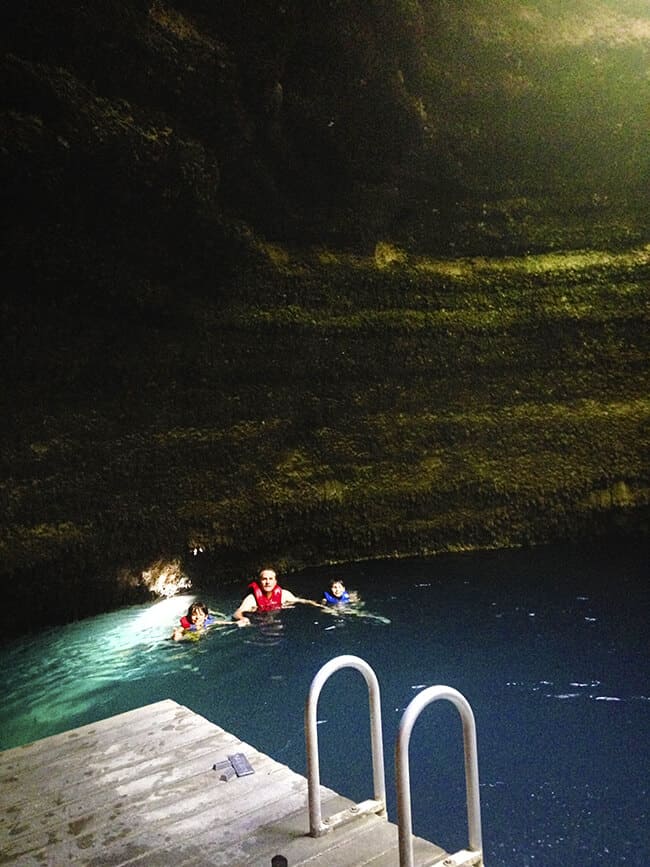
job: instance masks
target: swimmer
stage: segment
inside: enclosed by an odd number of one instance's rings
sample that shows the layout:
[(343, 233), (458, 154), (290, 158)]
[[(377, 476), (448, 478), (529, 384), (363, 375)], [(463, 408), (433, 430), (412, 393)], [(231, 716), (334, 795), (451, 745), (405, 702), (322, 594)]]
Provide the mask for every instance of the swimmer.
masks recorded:
[(324, 591), (324, 596), (320, 607), (334, 616), (350, 615), (371, 620), (379, 623), (390, 624), (390, 620), (382, 616), (366, 611), (365, 606), (356, 591), (347, 591), (342, 580), (334, 577), (329, 584), (329, 590)]
[(211, 626), (229, 624), (230, 621), (217, 620), (216, 616), (211, 614), (205, 603), (197, 601), (192, 603), (189, 607), (186, 615), (180, 618), (180, 625), (174, 628), (171, 638), (175, 641), (179, 641), (188, 638), (198, 637), (199, 633), (204, 631)]
[(277, 580), (277, 572), (271, 568), (263, 568), (259, 573), (257, 580), (248, 584), (251, 591), (242, 601), (238, 609), (234, 612), (233, 617), (238, 626), (250, 625), (250, 619), (247, 614), (259, 611), (266, 612), (278, 610), (296, 603), (303, 603), (318, 606), (318, 603), (300, 597), (296, 597), (292, 592), (280, 587)]
[(334, 578), (330, 581), (329, 590), (324, 591), (323, 605), (343, 605), (349, 603), (354, 603), (359, 601), (358, 595), (354, 591), (351, 593), (347, 591), (342, 580), (338, 578)]

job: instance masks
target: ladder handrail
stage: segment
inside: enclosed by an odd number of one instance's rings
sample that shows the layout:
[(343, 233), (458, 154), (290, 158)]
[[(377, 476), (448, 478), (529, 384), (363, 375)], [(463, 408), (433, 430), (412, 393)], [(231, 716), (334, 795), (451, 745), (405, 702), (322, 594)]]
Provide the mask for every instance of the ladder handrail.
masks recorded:
[(312, 680), (305, 707), (305, 734), (306, 742), (310, 835), (316, 837), (330, 830), (331, 826), (324, 823), (322, 819), (317, 724), (317, 706), (320, 693), (325, 683), (333, 673), (343, 668), (350, 667), (359, 671), (364, 677), (368, 688), (369, 698), (371, 744), (373, 773), (374, 796), (378, 809), (372, 811), (385, 815), (386, 795), (379, 682), (373, 670), (362, 658), (350, 655), (342, 655), (323, 665)]
[(396, 767), (397, 802), (400, 867), (413, 867), (413, 846), (411, 801), (408, 750), (411, 733), (416, 720), (422, 710), (432, 702), (442, 699), (450, 701), (457, 709), (461, 717), (463, 730), (466, 795), (469, 838), (469, 851), (482, 853), (482, 842), (476, 728), (474, 715), (468, 702), (461, 693), (450, 687), (439, 685), (427, 688), (413, 699), (404, 711), (398, 732), (395, 757)]

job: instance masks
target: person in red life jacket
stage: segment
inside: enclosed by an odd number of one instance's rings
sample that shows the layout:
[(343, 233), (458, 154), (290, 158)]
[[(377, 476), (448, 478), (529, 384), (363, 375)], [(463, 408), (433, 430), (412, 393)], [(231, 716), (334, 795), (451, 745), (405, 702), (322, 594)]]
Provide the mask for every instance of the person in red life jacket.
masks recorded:
[(289, 591), (280, 587), (277, 581), (277, 573), (271, 568), (264, 568), (259, 573), (258, 578), (249, 585), (251, 592), (243, 600), (238, 609), (234, 612), (233, 617), (239, 626), (250, 625), (250, 620), (246, 615), (257, 611), (264, 612), (277, 610), (296, 603), (317, 604), (312, 601), (297, 597)]
[(180, 625), (173, 630), (172, 639), (178, 641), (188, 636), (187, 633), (199, 633), (211, 626), (224, 623), (224, 621), (218, 621), (216, 617), (210, 613), (205, 603), (197, 601), (192, 603), (189, 607), (186, 615), (180, 617)]

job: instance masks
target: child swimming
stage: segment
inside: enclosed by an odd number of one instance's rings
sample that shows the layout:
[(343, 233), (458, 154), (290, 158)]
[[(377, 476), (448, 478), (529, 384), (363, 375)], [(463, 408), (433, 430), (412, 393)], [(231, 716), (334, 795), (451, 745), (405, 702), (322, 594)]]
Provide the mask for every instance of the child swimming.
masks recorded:
[(356, 591), (348, 591), (340, 578), (332, 578), (329, 584), (329, 590), (324, 591), (321, 606), (331, 614), (336, 616), (341, 615), (352, 615), (385, 624), (390, 624), (390, 620), (382, 616), (366, 611), (365, 606)]
[(330, 581), (329, 590), (324, 591), (323, 605), (342, 605), (353, 602), (359, 602), (358, 596), (354, 591), (351, 593), (347, 591), (342, 580), (338, 578), (334, 578)]
[(196, 601), (191, 604), (188, 609), (187, 614), (180, 618), (180, 626), (175, 627), (172, 633), (171, 638), (175, 641), (183, 640), (185, 638), (198, 638), (198, 634), (215, 625), (230, 625), (230, 621), (218, 620), (215, 615), (211, 614), (207, 606), (204, 602)]

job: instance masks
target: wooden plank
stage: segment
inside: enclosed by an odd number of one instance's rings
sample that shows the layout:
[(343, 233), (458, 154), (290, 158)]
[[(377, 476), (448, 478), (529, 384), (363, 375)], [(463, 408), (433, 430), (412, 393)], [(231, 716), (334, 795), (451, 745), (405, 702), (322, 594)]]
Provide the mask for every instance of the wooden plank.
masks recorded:
[(144, 756), (164, 753), (199, 731), (199, 720), (203, 723), (204, 732), (209, 732), (211, 724), (185, 707), (170, 708), (166, 702), (152, 706), (149, 714), (130, 711), (121, 725), (106, 726), (98, 724), (87, 726), (0, 753), (0, 783), (15, 781), (19, 776), (22, 782), (45, 772), (57, 775), (68, 771), (72, 777), (74, 771), (83, 766), (85, 770), (127, 767)]
[[(226, 867), (230, 864), (257, 865), (271, 862), (272, 856), (278, 852), (286, 857), (293, 867), (309, 863), (320, 856), (329, 867), (345, 867), (377, 862), (384, 856), (388, 855), (391, 867), (397, 865), (398, 839), (397, 827), (384, 818), (371, 814), (359, 818), (319, 838), (308, 837), (309, 821), (307, 809), (303, 809), (298, 813), (261, 826), (247, 837), (238, 848), (227, 847), (209, 863)], [(446, 857), (448, 853), (431, 843), (414, 838), (414, 851), (417, 855), (416, 862), (431, 864)], [(328, 804), (327, 814), (350, 806), (351, 802), (345, 798), (346, 803)]]
[[(270, 865), (273, 854), (286, 854), (292, 866), (318, 860), (333, 867), (348, 867), (367, 863), (379, 867), (397, 863), (397, 832), (395, 826), (376, 816), (365, 816), (320, 838), (308, 837), (307, 782), (303, 777), (174, 701), (167, 700), (0, 754), (0, 864), (28, 867), (73, 864), (89, 867), (162, 867)], [(244, 752), (256, 773), (224, 783), (212, 765), (233, 752)], [(351, 801), (322, 786), (324, 816), (351, 806)], [(416, 851), (431, 863), (445, 852), (425, 841), (416, 841)]]
[[(19, 768), (15, 774), (5, 775), (0, 779), (0, 827), (15, 837), (18, 832), (15, 826), (17, 822), (45, 821), (55, 795), (59, 815), (65, 813), (69, 821), (79, 820), (90, 802), (103, 798), (126, 800), (140, 789), (148, 790), (155, 787), (158, 779), (164, 779), (166, 785), (212, 767), (213, 762), (242, 747), (241, 741), (223, 730), (183, 708), (183, 716), (194, 721), (194, 728), (165, 732), (162, 745), (155, 740), (153, 749), (145, 749), (141, 738), (150, 739), (148, 728), (140, 733), (127, 732), (125, 741), (121, 739), (127, 728), (119, 728), (120, 738), (111, 742), (120, 744), (120, 750), (100, 761), (85, 760), (80, 766), (73, 761), (80, 750), (87, 755), (87, 743), (79, 739), (67, 741), (70, 768), (65, 755), (59, 752), (55, 763), (51, 767), (42, 763), (28, 768)], [(4, 804), (3, 796), (10, 793), (11, 805)], [(25, 754), (20, 755), (19, 764), (25, 762)], [(92, 743), (94, 735), (87, 733), (88, 740)], [(163, 722), (156, 716), (156, 727)]]
[[(95, 796), (100, 797), (113, 785), (123, 799), (137, 792), (139, 788), (154, 787), (157, 778), (162, 777), (167, 782), (176, 781), (211, 768), (213, 763), (231, 753), (242, 749), (242, 743), (227, 733), (208, 732), (206, 736), (178, 743), (174, 742), (175, 748), (158, 755), (125, 765), (120, 762), (119, 767), (92, 768), (88, 765), (58, 773), (58, 768), (42, 769), (38, 775), (28, 775), (12, 780), (10, 786), (20, 782), (19, 793), (12, 803), (12, 811), (15, 818), (37, 817), (49, 807), (52, 787), (57, 789), (58, 803), (72, 807), (76, 801), (86, 803)], [(7, 816), (0, 816), (0, 829), (7, 823)]]
[[(190, 867), (198, 862), (205, 866), (224, 863), (223, 853), (227, 852), (226, 863), (233, 864), (239, 863), (233, 853), (242, 840), (252, 840), (260, 826), (265, 823), (272, 823), (289, 815), (296, 817), (296, 833), (307, 836), (309, 828), (308, 815), (305, 808), (307, 790), (293, 794), (289, 797), (269, 803), (256, 803), (256, 807), (246, 814), (241, 816), (236, 825), (207, 826), (202, 831), (186, 841), (182, 858), (176, 863), (174, 867)], [(154, 854), (150, 853), (129, 863), (135, 867), (168, 867), (167, 853), (163, 850)], [(327, 789), (323, 793), (325, 807), (335, 810), (350, 806), (350, 800), (338, 795), (331, 795)], [(281, 853), (282, 846), (287, 842), (283, 835), (276, 842), (272, 855)], [(260, 856), (257, 863), (265, 863)]]
[[(88, 801), (84, 811), (70, 822), (61, 808), (65, 803), (66, 792), (53, 792), (57, 805), (52, 824), (41, 827), (38, 821), (4, 847), (7, 854), (25, 857), (30, 850), (46, 848), (63, 863), (79, 854), (79, 847), (85, 850), (99, 846), (102, 850), (123, 842), (130, 842), (134, 836), (146, 836), (146, 848), (167, 845), (170, 837), (170, 829), (184, 822), (185, 829), (178, 832), (179, 840), (183, 833), (193, 833), (199, 826), (195, 817), (203, 815), (206, 821), (214, 820), (231, 821), (237, 814), (240, 798), (248, 796), (254, 789), (259, 799), (278, 797), (282, 767), (265, 756), (254, 757), (242, 742), (236, 742), (236, 748), (247, 753), (258, 773), (231, 783), (222, 783), (212, 768), (212, 762), (224, 755), (223, 751), (202, 761), (203, 771), (175, 780), (165, 773), (138, 780), (141, 790), (135, 797), (125, 796), (124, 785), (110, 786), (99, 802)], [(133, 816), (140, 816), (146, 817), (146, 835)]]
[(305, 834), (303, 823), (301, 833), (290, 832), (285, 823), (262, 828), (252, 840), (245, 840), (238, 850), (228, 849), (220, 860), (213, 862), (223, 866), (234, 863), (245, 865), (270, 863), (274, 850), (280, 849), (291, 865), (300, 865), (308, 862), (318, 856), (330, 867), (345, 867), (345, 865), (361, 863), (370, 855), (383, 851), (395, 839), (390, 835), (394, 829), (386, 820), (373, 815), (367, 815), (322, 837), (313, 838)]
[(118, 739), (121, 733), (133, 732), (144, 729), (148, 729), (153, 725), (168, 724), (178, 719), (190, 719), (193, 713), (187, 708), (169, 699), (161, 701), (67, 731), (17, 747), (0, 752), (0, 774), (4, 773), (6, 768), (17, 767), (22, 763), (23, 770), (32, 765), (49, 763), (51, 756), (61, 750), (69, 752), (71, 743), (77, 741), (83, 744), (89, 744), (93, 735), (97, 734), (103, 738), (112, 733), (111, 742)]
[[(304, 804), (304, 780), (286, 768), (229, 735), (228, 748), (204, 754), (200, 759), (200, 774), (191, 762), (182, 762), (182, 773), (175, 780), (173, 772), (136, 779), (137, 797), (124, 799), (124, 785), (110, 786), (99, 802), (82, 801), (83, 811), (70, 814), (66, 799), (70, 789), (49, 791), (48, 795), (56, 800), (57, 809), (49, 813), (50, 823), (42, 826), (40, 822), (11, 830), (11, 836), (3, 847), (5, 858), (23, 859), (20, 863), (40, 863), (45, 849), (59, 863), (74, 861), (82, 847), (86, 862), (91, 863), (92, 849), (98, 848), (102, 852), (101, 863), (117, 863), (157, 847), (168, 847), (172, 834), (181, 842), (204, 827), (200, 822), (215, 821), (219, 824), (232, 822), (246, 809), (251, 793), (255, 792), (255, 801), (263, 805), (284, 797), (297, 786), (301, 788), (300, 802)], [(212, 769), (212, 763), (235, 751), (244, 751), (258, 773), (238, 780), (223, 784)], [(133, 821), (134, 813), (146, 815), (146, 834)], [(136, 837), (147, 837), (144, 843), (137, 842)], [(224, 733), (214, 726), (216, 736)], [(110, 821), (110, 829), (105, 828), (107, 817)], [(116, 850), (113, 855), (106, 852), (111, 848)]]
[[(134, 810), (146, 810), (154, 802), (158, 810), (165, 808), (167, 803), (171, 804), (169, 812), (173, 812), (174, 805), (180, 801), (186, 810), (192, 809), (191, 796), (198, 786), (208, 787), (216, 773), (210, 770), (214, 761), (223, 758), (230, 752), (242, 750), (242, 743), (233, 738), (228, 739), (226, 749), (221, 739), (221, 750), (216, 750), (214, 737), (198, 756), (182, 757), (176, 765), (168, 764), (160, 770), (147, 772), (126, 781), (122, 779), (115, 785), (108, 779), (103, 787), (96, 776), (90, 781), (58, 791), (38, 793), (32, 802), (23, 801), (0, 822), (0, 832), (5, 828), (12, 841), (7, 851), (15, 851), (28, 836), (32, 843), (40, 837), (46, 838), (51, 844), (62, 839), (60, 826), (67, 829), (66, 833), (76, 837), (82, 827), (87, 834), (97, 829), (107, 812), (112, 813), (114, 826), (119, 826), (123, 816), (132, 814)], [(56, 799), (57, 809), (52, 812), (52, 796)], [(194, 778), (206, 774), (207, 783)]]

